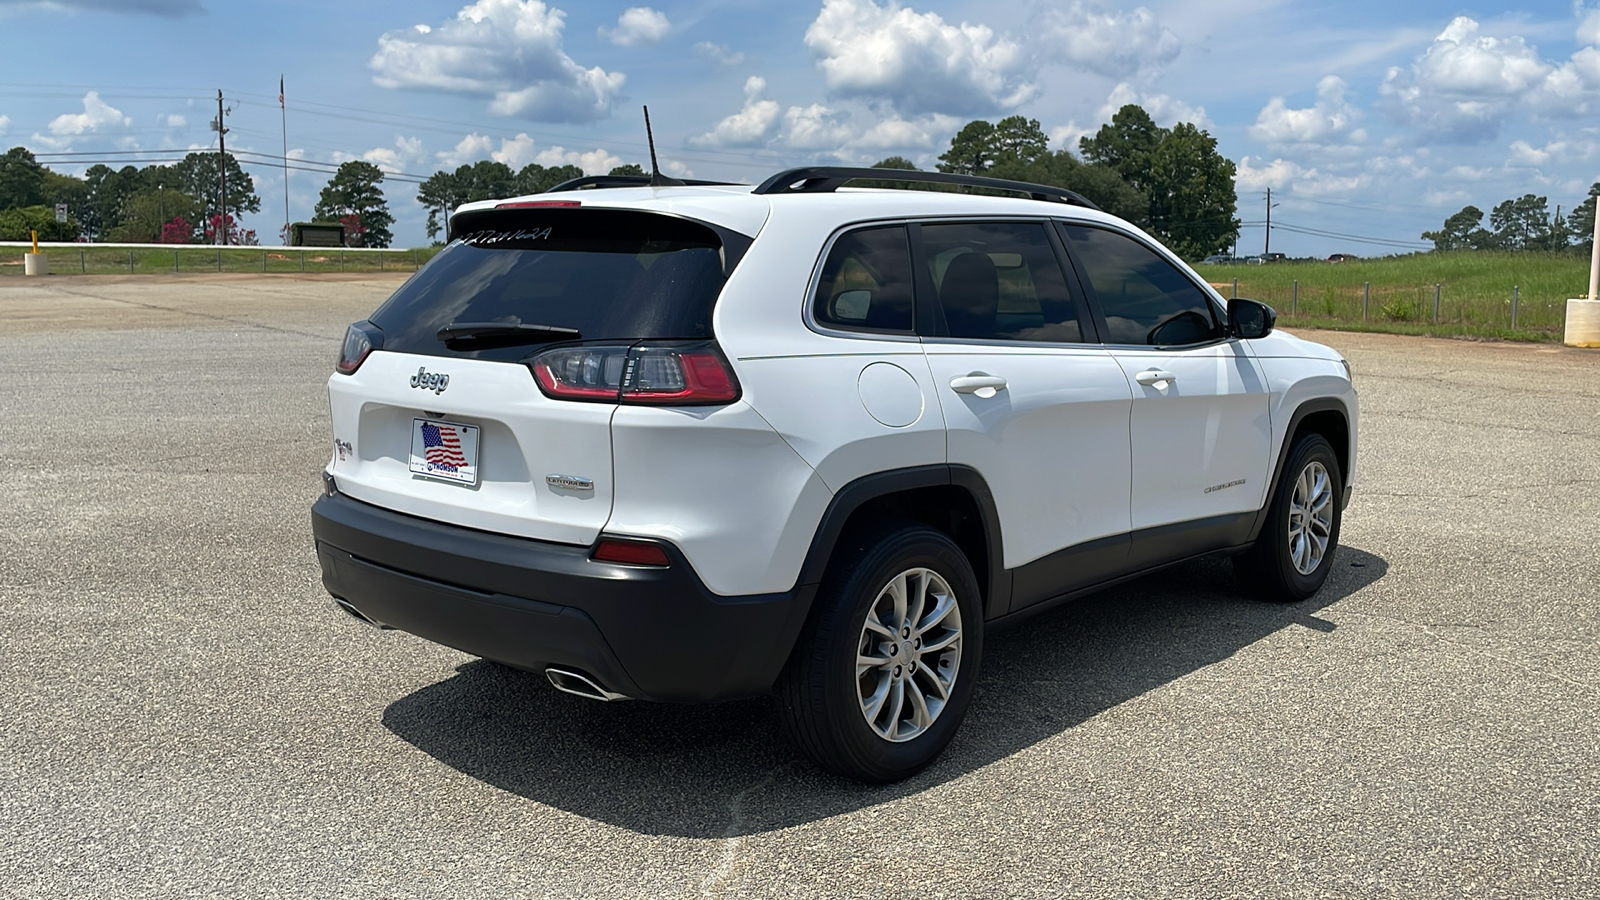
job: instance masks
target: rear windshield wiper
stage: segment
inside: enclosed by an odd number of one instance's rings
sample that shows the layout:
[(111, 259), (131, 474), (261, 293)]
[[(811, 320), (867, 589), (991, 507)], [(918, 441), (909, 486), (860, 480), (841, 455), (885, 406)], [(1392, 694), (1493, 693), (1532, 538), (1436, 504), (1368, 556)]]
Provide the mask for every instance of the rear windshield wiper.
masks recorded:
[(500, 322), (454, 322), (439, 329), (436, 335), (439, 340), (448, 343), (462, 341), (485, 340), (503, 344), (530, 343), (581, 339), (581, 333), (576, 329), (557, 326)]

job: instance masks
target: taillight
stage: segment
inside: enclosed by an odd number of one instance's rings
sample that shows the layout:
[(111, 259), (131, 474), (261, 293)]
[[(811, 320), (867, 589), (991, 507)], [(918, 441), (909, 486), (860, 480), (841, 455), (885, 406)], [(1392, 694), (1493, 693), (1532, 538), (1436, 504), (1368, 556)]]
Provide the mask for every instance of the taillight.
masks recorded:
[(670, 559), (660, 545), (644, 541), (602, 539), (596, 546), (590, 558), (600, 561), (637, 565), (665, 567), (670, 565)]
[(336, 371), (342, 374), (350, 375), (357, 371), (371, 351), (382, 348), (382, 332), (369, 322), (358, 322), (349, 326), (341, 350), (340, 357), (336, 365)]
[(527, 361), (544, 394), (553, 398), (646, 405), (701, 405), (730, 403), (739, 397), (739, 387), (731, 369), (714, 342), (646, 342), (627, 345), (573, 345), (548, 349), (534, 355)]

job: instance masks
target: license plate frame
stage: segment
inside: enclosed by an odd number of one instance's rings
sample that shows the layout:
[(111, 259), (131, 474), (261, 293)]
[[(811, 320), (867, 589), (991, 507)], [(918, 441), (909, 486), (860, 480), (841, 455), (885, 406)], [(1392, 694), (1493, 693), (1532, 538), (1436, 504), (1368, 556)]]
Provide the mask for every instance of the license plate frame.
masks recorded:
[(412, 475), (476, 488), (479, 481), (480, 446), (478, 426), (462, 423), (419, 417), (412, 420), (409, 468)]

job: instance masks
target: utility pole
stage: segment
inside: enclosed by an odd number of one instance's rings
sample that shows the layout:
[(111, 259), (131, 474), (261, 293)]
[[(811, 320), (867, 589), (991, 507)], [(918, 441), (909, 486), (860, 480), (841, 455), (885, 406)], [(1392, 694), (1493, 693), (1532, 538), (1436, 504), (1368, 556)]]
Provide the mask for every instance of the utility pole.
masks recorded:
[(220, 243), (226, 245), (228, 241), (226, 170), (225, 135), (228, 131), (224, 124), (223, 92), (219, 88), (217, 97), (218, 109), (218, 116), (212, 124), (219, 137), (219, 154), (218, 159), (220, 182)]
[(1270, 254), (1270, 242), (1271, 220), (1270, 215), (1273, 205), (1271, 201), (1271, 191), (1270, 187), (1266, 189), (1266, 216), (1264, 249), (1263, 256), (1263, 261)]

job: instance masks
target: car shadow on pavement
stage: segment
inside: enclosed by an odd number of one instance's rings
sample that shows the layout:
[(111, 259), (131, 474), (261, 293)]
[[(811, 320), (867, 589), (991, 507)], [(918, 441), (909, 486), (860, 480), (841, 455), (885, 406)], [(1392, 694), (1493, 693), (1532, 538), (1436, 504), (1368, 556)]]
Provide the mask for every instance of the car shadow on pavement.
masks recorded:
[(786, 746), (769, 697), (693, 707), (637, 702), (599, 703), (554, 691), (542, 676), (479, 661), (461, 665), (455, 676), (398, 699), (386, 709), (382, 722), (392, 733), (456, 770), (523, 798), (644, 834), (720, 838), (790, 827), (908, 796), (976, 770), (1068, 730), (1116, 706), (1213, 664), (1282, 629), (1301, 626), (1327, 633), (1335, 628), (1315, 613), (1384, 577), (1388, 564), (1373, 554), (1340, 547), (1327, 583), (1313, 599), (1292, 606), (1261, 603), (1239, 596), (1227, 560), (1201, 560), (1181, 565), (1028, 619), (1026, 627), (997, 630), (987, 635), (983, 673), (966, 721), (945, 754), (925, 771), (897, 785), (865, 786), (821, 772)]

